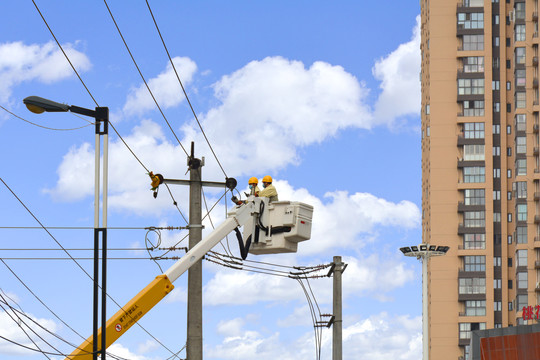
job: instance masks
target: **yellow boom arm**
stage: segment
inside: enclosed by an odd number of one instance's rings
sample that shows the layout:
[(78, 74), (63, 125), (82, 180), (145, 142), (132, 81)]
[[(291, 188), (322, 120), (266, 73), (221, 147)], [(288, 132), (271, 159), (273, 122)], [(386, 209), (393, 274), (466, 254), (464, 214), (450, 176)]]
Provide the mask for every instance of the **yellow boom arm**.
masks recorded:
[[(138, 321), (168, 294), (175, 287), (171, 284), (216, 245), (228, 234), (238, 226), (246, 224), (252, 217), (259, 213), (261, 198), (255, 198), (238, 208), (234, 215), (229, 217), (219, 226), (189, 251), (163, 274), (158, 276), (112, 317), (106, 323), (106, 340), (105, 349), (113, 343)], [(86, 340), (72, 353), (65, 359), (80, 360), (92, 360), (93, 342), (93, 335)], [(98, 349), (101, 349), (101, 327), (98, 331)]]

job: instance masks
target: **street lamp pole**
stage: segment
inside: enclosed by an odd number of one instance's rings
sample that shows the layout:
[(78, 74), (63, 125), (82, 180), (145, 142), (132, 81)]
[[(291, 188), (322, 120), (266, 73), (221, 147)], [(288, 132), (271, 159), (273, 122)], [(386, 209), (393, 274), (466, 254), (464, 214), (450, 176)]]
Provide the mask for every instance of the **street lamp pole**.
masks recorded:
[(421, 244), (417, 246), (405, 247), (399, 248), (405, 256), (411, 257), (415, 257), (422, 262), (422, 325), (423, 353), (422, 360), (429, 360), (429, 338), (428, 334), (429, 330), (428, 327), (429, 321), (428, 298), (428, 264), (430, 257), (437, 256), (444, 256), (450, 248), (447, 246), (439, 246), (427, 244)]
[[(95, 118), (95, 182), (94, 205), (94, 261), (93, 265), (94, 269), (93, 281), (93, 359), (97, 360), (100, 353), (102, 360), (106, 360), (106, 320), (107, 322), (106, 309), (107, 245), (107, 205), (108, 183), (108, 134), (109, 112), (108, 107), (97, 107), (93, 110), (71, 105), (63, 104), (39, 97), (35, 96), (29, 96), (22, 101), (27, 107), (31, 111), (38, 114), (45, 112), (71, 112)], [(101, 246), (102, 251), (101, 298), (101, 339), (98, 339), (99, 307), (99, 240), (101, 234), (102, 245)], [(103, 166), (102, 183), (103, 187), (102, 206), (102, 219), (100, 227), (100, 174), (101, 136), (104, 136), (103, 147)], [(98, 349), (98, 342), (101, 342), (101, 349)]]

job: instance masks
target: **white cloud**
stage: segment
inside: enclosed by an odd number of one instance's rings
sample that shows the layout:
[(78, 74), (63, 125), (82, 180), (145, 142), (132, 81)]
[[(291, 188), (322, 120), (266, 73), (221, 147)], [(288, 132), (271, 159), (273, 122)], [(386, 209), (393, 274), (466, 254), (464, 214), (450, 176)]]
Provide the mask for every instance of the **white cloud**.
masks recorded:
[[(215, 94), (221, 104), (200, 117), (202, 126), (226, 169), (236, 174), (242, 174), (275, 170), (299, 162), (298, 149), (315, 143), (319, 143), (336, 135), (339, 131), (349, 128), (370, 128), (372, 124), (370, 112), (364, 102), (368, 90), (352, 75), (339, 66), (334, 66), (324, 62), (315, 62), (308, 69), (301, 61), (294, 61), (279, 57), (268, 57), (260, 61), (253, 61), (230, 75), (224, 76), (214, 86)], [(194, 140), (198, 145), (205, 142), (196, 124), (183, 126), (185, 143)], [(201, 145), (198, 151), (212, 155)]]
[[(13, 88), (23, 82), (36, 80), (43, 83), (50, 83), (62, 80), (71, 77), (75, 75), (71, 67), (58, 47), (53, 41), (42, 45), (36, 44), (27, 45), (21, 42), (4, 43), (0, 44), (0, 102), (7, 102), (11, 94)], [(73, 44), (62, 44), (62, 47), (79, 73), (91, 69), (91, 62), (85, 54), (75, 49)]]
[(397, 49), (387, 56), (377, 61), (372, 70), (374, 77), (382, 82), (380, 86), (382, 91), (378, 98), (375, 107), (374, 117), (378, 123), (392, 124), (399, 117), (411, 114), (418, 115), (421, 104), (421, 87), (419, 76), (421, 69), (420, 38), (421, 33), (420, 28), (420, 16), (417, 16), (416, 25), (413, 31), (413, 35), (410, 41), (400, 45)]
[[(2, 311), (0, 314), (0, 335), (16, 343), (21, 344), (32, 349), (36, 349), (36, 345), (28, 339), (27, 334), (31, 335), (32, 339), (43, 349), (50, 349), (38, 335), (50, 343), (55, 341), (52, 335), (43, 330), (44, 328), (53, 333), (58, 332), (58, 327), (56, 323), (49, 319), (37, 318), (31, 314), (27, 314), (32, 320), (20, 315), (19, 315), (23, 321), (16, 322), (12, 319), (16, 319), (15, 314)], [(13, 343), (5, 341), (0, 341), (0, 354), (11, 355), (32, 354), (35, 353)], [(26, 333), (20, 328), (23, 327)], [(34, 322), (42, 326), (36, 325)]]
[[(154, 78), (147, 80), (148, 85), (161, 108), (163, 109), (175, 106), (184, 100), (184, 95), (173, 68), (171, 64), (167, 63), (166, 69)], [(150, 109), (155, 108), (155, 104), (146, 86), (142, 84), (137, 88), (133, 88), (130, 92), (124, 105), (123, 110), (127, 115), (140, 114)], [(190, 84), (197, 69), (196, 63), (186, 57), (174, 57), (172, 60), (180, 78), (184, 86)]]
[(107, 348), (107, 352), (121, 358), (133, 360), (149, 360), (150, 358), (134, 353), (130, 350), (119, 343), (115, 343), (111, 345), (111, 346)]
[[(305, 303), (305, 295), (297, 281), (288, 278), (224, 269), (218, 269), (214, 275), (204, 286), (204, 294), (205, 304), (210, 306), (219, 305), (248, 305), (260, 302), (275, 303), (294, 300)], [(364, 258), (343, 257), (343, 261), (348, 265), (343, 275), (344, 298), (363, 297), (370, 297), (385, 301), (390, 299), (389, 293), (413, 280), (413, 270), (406, 267), (399, 259), (376, 254), (372, 254)], [(330, 278), (322, 278), (310, 283), (318, 303), (327, 304), (332, 302), (331, 292), (327, 291), (332, 285)], [(181, 291), (178, 297), (171, 301), (185, 301), (185, 292)], [(249, 259), (258, 260), (253, 254)], [(271, 258), (265, 258), (261, 261), (269, 260)], [(277, 259), (273, 262), (280, 263)]]
[[(344, 322), (343, 333), (343, 358), (348, 359), (362, 359), (385, 360), (389, 359), (404, 360), (416, 360), (420, 358), (422, 350), (421, 333), (421, 319), (404, 316), (391, 316), (384, 312), (350, 325)], [(313, 331), (307, 332), (294, 339), (284, 339), (279, 332), (268, 334), (250, 330), (244, 330), (239, 334), (235, 333), (225, 337), (221, 344), (208, 347), (205, 351), (206, 356), (217, 359), (246, 360), (255, 358), (264, 360), (277, 358), (282, 359), (307, 360), (313, 358), (315, 351), (314, 335)], [(322, 344), (322, 358), (331, 358), (331, 330), (324, 330)]]

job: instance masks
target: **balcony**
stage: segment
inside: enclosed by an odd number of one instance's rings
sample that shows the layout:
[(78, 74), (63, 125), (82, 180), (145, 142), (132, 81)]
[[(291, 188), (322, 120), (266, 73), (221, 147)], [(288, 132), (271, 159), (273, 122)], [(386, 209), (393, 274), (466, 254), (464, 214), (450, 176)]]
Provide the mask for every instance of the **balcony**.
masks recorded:
[(533, 88), (538, 88), (539, 86), (539, 82), (538, 78), (534, 78), (533, 81)]
[(540, 217), (539, 215), (535, 215), (534, 218), (534, 222), (535, 224), (539, 224), (540, 222)]
[(536, 260), (535, 263), (535, 269), (540, 269), (540, 261), (538, 260)]
[(536, 11), (532, 13), (532, 20), (534, 21), (538, 21), (538, 12)]
[(537, 66), (538, 64), (538, 56), (534, 56), (532, 60), (533, 66)]
[(533, 127), (533, 132), (538, 134), (539, 132), (540, 127), (539, 124), (534, 124)]
[(534, 192), (534, 200), (538, 200), (536, 201), (540, 200), (540, 192)]
[(539, 147), (534, 147), (533, 150), (533, 155), (538, 156), (540, 152), (539, 151)]

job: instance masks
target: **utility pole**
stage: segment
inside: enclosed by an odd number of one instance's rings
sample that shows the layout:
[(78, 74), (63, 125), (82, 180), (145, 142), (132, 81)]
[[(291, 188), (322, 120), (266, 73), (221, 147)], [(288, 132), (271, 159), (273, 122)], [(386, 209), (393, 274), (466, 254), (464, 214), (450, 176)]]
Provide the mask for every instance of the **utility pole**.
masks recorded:
[[(187, 346), (186, 348), (187, 360), (203, 360), (202, 351), (202, 260), (200, 260), (190, 268), (188, 274), (187, 324)], [(190, 175), (189, 238), (189, 250), (202, 240), (202, 206), (201, 199), (202, 183), (201, 168), (204, 164), (201, 160), (194, 157), (194, 144), (192, 141), (191, 146), (191, 156), (188, 157), (188, 163)]]
[(342, 274), (344, 270), (341, 256), (333, 256), (333, 263), (334, 267), (333, 276), (333, 316), (334, 314), (333, 331), (332, 356), (332, 360), (342, 360)]
[(329, 277), (333, 275), (333, 313), (327, 327), (333, 326), (332, 343), (332, 360), (342, 360), (342, 275), (348, 265), (344, 263), (343, 264), (341, 256), (334, 256), (332, 265), (327, 275)]
[[(154, 182), (154, 178), (158, 179), (160, 184), (188, 185), (190, 187), (189, 226), (189, 250), (202, 240), (202, 206), (201, 195), (203, 186), (223, 188), (232, 192), (236, 188), (237, 182), (235, 178), (225, 178), (225, 182), (202, 181), (201, 169), (204, 164), (204, 157), (200, 159), (194, 157), (194, 144), (192, 141), (191, 146), (191, 153), (187, 159), (187, 163), (190, 174), (190, 180), (172, 179), (166, 179), (160, 174), (150, 175)], [(203, 360), (202, 313), (202, 260), (200, 260), (189, 268), (188, 273), (187, 325), (187, 343), (186, 348), (187, 360)], [(157, 196), (157, 185), (153, 197)]]

